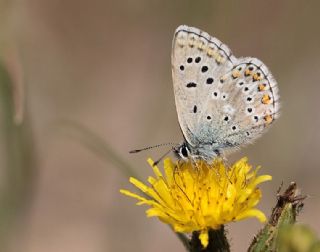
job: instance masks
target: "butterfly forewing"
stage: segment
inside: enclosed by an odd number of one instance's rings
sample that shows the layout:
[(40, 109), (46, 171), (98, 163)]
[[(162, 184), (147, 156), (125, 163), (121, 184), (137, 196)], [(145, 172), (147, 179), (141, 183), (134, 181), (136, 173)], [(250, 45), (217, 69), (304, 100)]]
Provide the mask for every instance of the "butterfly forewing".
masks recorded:
[(181, 26), (176, 30), (173, 42), (172, 57), (172, 69), (175, 97), (176, 104), (179, 122), (184, 135), (189, 144), (193, 146), (199, 145), (203, 140), (201, 135), (197, 133), (203, 114), (207, 108), (205, 102), (210, 92), (217, 81), (217, 77), (232, 69), (234, 59), (228, 47), (215, 38), (212, 37), (196, 28)]

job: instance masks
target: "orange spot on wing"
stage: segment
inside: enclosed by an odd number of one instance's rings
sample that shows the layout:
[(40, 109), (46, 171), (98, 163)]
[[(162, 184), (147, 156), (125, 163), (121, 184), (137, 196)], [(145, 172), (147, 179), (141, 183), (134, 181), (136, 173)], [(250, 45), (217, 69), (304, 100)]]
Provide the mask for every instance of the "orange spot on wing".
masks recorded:
[(198, 43), (197, 47), (198, 47), (199, 50), (204, 50), (205, 49), (205, 45), (203, 41), (199, 40)]
[(252, 74), (252, 73), (253, 72), (248, 69), (246, 69), (244, 74), (246, 75), (244, 76), (248, 76)]
[(215, 55), (215, 50), (214, 49), (209, 47), (207, 50), (207, 54), (210, 58), (211, 57)]
[(271, 98), (268, 94), (264, 94), (261, 100), (263, 104), (270, 104), (271, 100)]
[(234, 79), (240, 77), (241, 74), (240, 73), (238, 70), (235, 70), (232, 72), (232, 76)]
[(266, 123), (266, 124), (270, 124), (273, 120), (273, 119), (272, 115), (266, 115), (265, 114), (264, 119)]
[(255, 73), (253, 76), (253, 80), (258, 81), (256, 80), (261, 80), (262, 79), (261, 74)]
[(259, 84), (258, 87), (258, 91), (263, 91), (267, 89), (267, 84), (263, 83), (264, 84)]

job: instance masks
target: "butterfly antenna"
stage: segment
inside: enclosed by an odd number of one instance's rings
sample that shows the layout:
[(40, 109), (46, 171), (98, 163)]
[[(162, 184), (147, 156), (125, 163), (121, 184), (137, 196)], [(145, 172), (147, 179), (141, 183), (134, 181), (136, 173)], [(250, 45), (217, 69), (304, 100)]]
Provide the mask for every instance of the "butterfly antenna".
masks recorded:
[(174, 148), (173, 147), (170, 149), (161, 156), (158, 160), (154, 162), (152, 166), (154, 166), (158, 165), (160, 161), (172, 151), (173, 151)]
[(162, 143), (164, 144), (160, 144), (152, 146), (146, 147), (141, 149), (137, 149), (129, 151), (129, 153), (137, 153), (142, 151), (151, 149), (160, 147), (164, 146), (171, 145), (175, 146), (179, 144), (173, 143)]

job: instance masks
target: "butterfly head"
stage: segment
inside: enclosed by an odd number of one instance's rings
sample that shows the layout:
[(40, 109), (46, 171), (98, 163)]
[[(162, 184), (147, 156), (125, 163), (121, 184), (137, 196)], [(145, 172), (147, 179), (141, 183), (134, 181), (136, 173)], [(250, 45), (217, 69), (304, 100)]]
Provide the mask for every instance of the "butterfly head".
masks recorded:
[(191, 159), (192, 160), (204, 160), (207, 162), (211, 162), (213, 159), (222, 155), (221, 149), (217, 148), (212, 148), (212, 145), (206, 145), (208, 144), (193, 146), (188, 143), (186, 141), (182, 143), (174, 147), (173, 146), (173, 151), (177, 157), (178, 158), (187, 161)]
[(190, 156), (191, 152), (190, 154), (190, 149), (187, 144), (186, 142), (182, 142), (184, 143), (180, 144), (177, 146), (173, 148), (174, 153), (176, 154), (178, 158), (180, 158), (184, 160), (188, 160)]

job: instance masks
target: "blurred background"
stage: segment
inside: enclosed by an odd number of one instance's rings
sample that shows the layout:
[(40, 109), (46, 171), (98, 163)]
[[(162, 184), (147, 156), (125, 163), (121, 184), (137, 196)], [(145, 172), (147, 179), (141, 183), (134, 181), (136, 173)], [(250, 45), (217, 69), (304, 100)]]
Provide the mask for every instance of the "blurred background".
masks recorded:
[[(251, 146), (229, 156), (230, 162), (245, 155), (253, 165), (262, 165), (261, 173), (273, 175), (273, 181), (262, 185), (264, 195), (260, 207), (268, 216), (275, 202), (277, 190), (282, 181), (286, 187), (290, 181), (296, 181), (304, 194), (310, 195), (298, 220), (311, 226), (316, 232), (320, 232), (319, 150), (320, 144), (319, 85), (320, 48), (319, 1), (279, 0), (262, 1), (252, 0), (233, 1), (139, 0), (116, 1), (96, 0), (87, 1), (65, 0), (0, 0), (0, 197), (0, 235), (1, 251), (20, 252), (62, 252), (66, 251), (89, 252), (122, 251), (184, 251), (183, 247), (169, 228), (155, 219), (146, 219), (144, 212), (145, 208), (134, 206), (135, 201), (119, 194), (119, 188), (133, 189), (128, 182), (128, 168), (132, 168), (137, 175), (146, 179), (152, 172), (145, 159), (150, 156), (156, 159), (166, 152), (166, 148), (134, 155), (127, 153), (132, 149), (170, 141), (178, 142), (182, 139), (177, 120), (172, 86), (170, 57), (173, 32), (178, 25), (185, 24), (198, 27), (217, 37), (228, 45), (236, 56), (254, 56), (265, 62), (278, 81), (282, 103), (282, 115), (269, 132)], [(232, 224), (227, 227), (233, 251), (245, 251), (252, 236), (263, 226), (254, 219)]]

